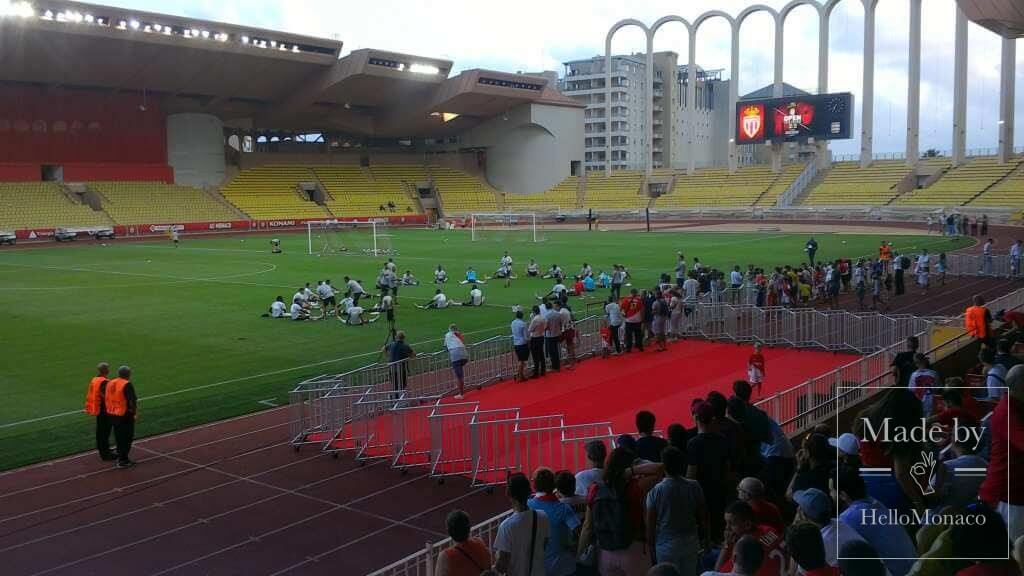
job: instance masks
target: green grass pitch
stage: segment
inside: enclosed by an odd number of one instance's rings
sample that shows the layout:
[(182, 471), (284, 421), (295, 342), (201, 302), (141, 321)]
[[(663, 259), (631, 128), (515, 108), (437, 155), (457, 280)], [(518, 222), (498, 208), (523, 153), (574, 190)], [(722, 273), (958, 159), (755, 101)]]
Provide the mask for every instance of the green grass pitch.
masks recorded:
[[(308, 256), (305, 232), (280, 234), (284, 254), (270, 254), (268, 235), (184, 239), (177, 250), (166, 240), (28, 248), (0, 249), (0, 308), (4, 309), (0, 417), (0, 470), (92, 448), (92, 420), (81, 412), (86, 384), (97, 361), (131, 365), (141, 402), (138, 434), (144, 436), (259, 410), (287, 402), (287, 392), (301, 379), (324, 373), (336, 373), (374, 362), (387, 335), (384, 321), (365, 327), (346, 327), (333, 320), (301, 323), (259, 317), (277, 294), (288, 300), (301, 284), (327, 278), (340, 287), (345, 274), (364, 280), (369, 291), (385, 258), (359, 255)], [(424, 285), (401, 288), (396, 323), (419, 352), (437, 351), (447, 323), (456, 322), (472, 341), (507, 332), (513, 304), (528, 304), (551, 287), (552, 281), (524, 278), (523, 267), (533, 257), (544, 270), (555, 261), (571, 276), (587, 260), (597, 272), (619, 262), (632, 268), (634, 286), (652, 286), (660, 273), (673, 270), (677, 250), (710, 266), (795, 264), (801, 261), (806, 234), (746, 233), (547, 231), (543, 243), (531, 243), (519, 235), (493, 235), (472, 243), (468, 232), (393, 228), (387, 232), (400, 272), (410, 268)], [(433, 295), (432, 270), (442, 263), (454, 280), (461, 279), (468, 264), (490, 275), (505, 249), (511, 252), (519, 278), (508, 288), (496, 281), (483, 287), (488, 307), (424, 311), (411, 306)], [(819, 259), (875, 254), (881, 236), (818, 234)], [(892, 236), (897, 248), (927, 247), (936, 252), (960, 247), (967, 243), (931, 236)], [(457, 301), (465, 298), (469, 288), (448, 282), (446, 293)], [(607, 296), (601, 290), (583, 303)]]

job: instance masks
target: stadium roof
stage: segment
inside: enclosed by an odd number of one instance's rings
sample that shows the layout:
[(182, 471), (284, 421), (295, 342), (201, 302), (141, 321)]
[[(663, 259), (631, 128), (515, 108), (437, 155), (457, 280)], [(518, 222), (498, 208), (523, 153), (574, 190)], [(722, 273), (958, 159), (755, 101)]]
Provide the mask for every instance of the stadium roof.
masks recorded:
[(456, 133), (527, 101), (578, 108), (579, 104), (557, 92), (545, 78), (471, 69), (449, 79), (452, 61), (371, 49), (357, 50), (342, 58), (340, 41), (201, 20), (62, 0), (21, 2), (14, 0), (12, 14), (0, 17), (0, 83), (28, 83), (50, 87), (101, 90), (113, 93), (144, 92), (150, 99), (159, 100), (166, 113), (199, 112), (216, 115), (232, 126), (251, 130), (338, 131), (369, 137), (443, 136)]
[(1002, 36), (1009, 38), (1024, 38), (1024, 3), (1019, 0), (958, 0), (958, 5), (970, 20)]

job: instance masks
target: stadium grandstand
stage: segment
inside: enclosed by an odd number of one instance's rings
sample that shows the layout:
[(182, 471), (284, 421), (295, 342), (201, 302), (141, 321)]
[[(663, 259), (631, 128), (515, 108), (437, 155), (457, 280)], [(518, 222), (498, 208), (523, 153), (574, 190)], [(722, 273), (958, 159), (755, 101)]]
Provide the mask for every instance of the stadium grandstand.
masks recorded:
[[(968, 153), (964, 134), (954, 134), (952, 150), (919, 153), (919, 117), (908, 119), (906, 151), (875, 152), (870, 121), (854, 130), (854, 94), (829, 88), (829, 34), (822, 35), (817, 89), (783, 91), (781, 52), (773, 85), (737, 101), (739, 72), (693, 70), (698, 26), (723, 15), (733, 29), (733, 68), (764, 47), (739, 37), (746, 16), (767, 10), (778, 40), (793, 9), (806, 10), (826, 32), (838, 1), (746, 2), (731, 15), (709, 0), (692, 23), (689, 66), (654, 65), (653, 54), (632, 54), (567, 90), (558, 75), (459, 67), (452, 59), (367, 47), (347, 51), (342, 40), (66, 0), (0, 0), (0, 301), (5, 309), (3, 399), (0, 409), (0, 559), (3, 576), (171, 574), (446, 576), (1022, 576), (1024, 568), (1024, 397), (1024, 156), (1014, 148), (1012, 125), (999, 127), (998, 148)], [(1001, 115), (1012, 118), (1015, 40), (1024, 37), (1020, 0), (958, 0), (955, 124), (966, 122), (967, 19), (1002, 37)], [(652, 39), (668, 15), (652, 25), (631, 18), (585, 34), (609, 52), (617, 30), (632, 25)], [(876, 94), (892, 90), (866, 66), (859, 114), (869, 119)], [(500, 8), (478, 3), (472, 32), (503, 25)], [(860, 130), (860, 155), (840, 157), (829, 148)], [(910, 26), (911, 69), (920, 73), (920, 28)], [(439, 1), (420, 26), (458, 19)], [(891, 38), (865, 43), (865, 62), (892, 46)], [(874, 1), (865, 1), (865, 37), (874, 38)], [(920, 78), (908, 78), (910, 109), (920, 105)], [(920, 25), (922, 1), (910, 0), (910, 21)]]

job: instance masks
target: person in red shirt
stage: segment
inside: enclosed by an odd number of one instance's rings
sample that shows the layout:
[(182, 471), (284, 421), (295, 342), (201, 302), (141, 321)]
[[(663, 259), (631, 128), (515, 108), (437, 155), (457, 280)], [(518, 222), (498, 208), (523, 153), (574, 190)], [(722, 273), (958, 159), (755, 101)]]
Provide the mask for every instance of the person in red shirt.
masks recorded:
[(1000, 400), (993, 412), (990, 420), (991, 440), (990, 458), (985, 479), (979, 491), (980, 499), (998, 512), (1009, 526), (1011, 542), (1024, 534), (1024, 475), (1009, 472), (1010, 468), (1019, 472), (1024, 464), (1024, 365), (1019, 365), (1010, 370), (1006, 377), (1008, 392)]
[(643, 300), (639, 295), (638, 291), (635, 288), (630, 291), (630, 295), (622, 299), (620, 303), (620, 307), (625, 320), (625, 333), (626, 353), (630, 352), (635, 344), (639, 351), (643, 353), (643, 338), (644, 304)]
[(753, 353), (749, 356), (747, 367), (748, 377), (748, 381), (755, 390), (758, 396), (760, 396), (766, 369), (766, 363), (764, 355), (762, 353), (762, 345), (759, 343), (755, 343)]
[(1024, 312), (1016, 311), (999, 310), (994, 318), (998, 321), (1009, 324), (1009, 328), (1024, 329)]
[(730, 573), (734, 571), (734, 549), (740, 539), (747, 536), (751, 537), (761, 546), (763, 553), (763, 560), (755, 573), (749, 576), (778, 576), (786, 562), (786, 554), (783, 548), (783, 537), (773, 528), (766, 525), (757, 525), (753, 508), (747, 502), (735, 501), (726, 508), (724, 540), (715, 568), (716, 572)]
[(747, 477), (740, 481), (737, 488), (737, 497), (751, 506), (755, 515), (755, 522), (759, 525), (766, 525), (771, 527), (781, 534), (786, 529), (779, 509), (776, 505), (764, 498), (765, 490), (764, 484), (760, 479), (753, 477)]
[(580, 297), (584, 297), (585, 293), (585, 289), (582, 277), (577, 276), (575, 280), (573, 289), (574, 295)]
[(813, 524), (807, 522), (795, 523), (786, 534), (785, 540), (786, 550), (798, 566), (804, 576), (840, 576), (839, 568), (828, 565), (826, 558), (824, 544), (820, 529)]
[(448, 514), (446, 521), (448, 534), (452, 539), (454, 545), (439, 554), (434, 572), (435, 576), (475, 576), (492, 566), (492, 557), (486, 544), (478, 538), (470, 536), (471, 523), (468, 515), (463, 510), (455, 510)]

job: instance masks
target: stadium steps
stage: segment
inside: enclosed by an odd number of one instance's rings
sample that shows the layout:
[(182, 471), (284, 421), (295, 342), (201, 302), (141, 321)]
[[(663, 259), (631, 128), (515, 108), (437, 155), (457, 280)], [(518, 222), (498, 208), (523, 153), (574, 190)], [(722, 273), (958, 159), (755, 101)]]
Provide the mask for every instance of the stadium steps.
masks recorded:
[(239, 209), (229, 202), (220, 194), (218, 190), (211, 188), (203, 190), (205, 195), (209, 197), (214, 201), (221, 205), (235, 216), (236, 219), (248, 219), (251, 217)]
[(576, 176), (568, 176), (549, 190), (536, 194), (524, 194), (506, 193), (502, 194), (503, 200), (503, 207), (513, 211), (528, 212), (555, 212), (565, 209), (573, 209), (577, 207), (577, 198), (580, 178)]
[(94, 194), (97, 201), (102, 203), (102, 208), (116, 224), (171, 223), (216, 221), (229, 220), (235, 217), (234, 212), (212, 198), (198, 188), (155, 182), (91, 182), (87, 184), (88, 190), (87, 194)]
[(1012, 208), (1024, 205), (1024, 156), (1019, 156), (1012, 161), (1016, 163), (1016, 167), (1011, 171), (967, 202), (968, 205), (992, 207), (1003, 206)]
[(455, 214), (467, 214), (475, 212), (495, 212), (499, 210), (499, 193), (480, 179), (464, 172), (446, 167), (431, 165), (428, 172), (434, 177), (432, 181), (446, 217)]
[[(1019, 166), (1021, 160), (1018, 156), (1011, 163), (1000, 164), (995, 156), (976, 157), (957, 167), (948, 169), (942, 176), (929, 187), (916, 189), (899, 197), (893, 204), (904, 206), (959, 206), (968, 204), (1005, 179)], [(948, 163), (944, 158), (943, 162)]]
[(857, 161), (834, 163), (826, 175), (800, 202), (803, 206), (855, 205), (884, 205), (900, 194), (898, 187), (910, 171), (903, 160), (890, 160), (888, 161), (876, 161), (866, 168), (861, 168)]
[(610, 176), (601, 171), (591, 171), (586, 178), (586, 187), (584, 200), (581, 207), (585, 209), (635, 211), (648, 206), (650, 198), (641, 194), (643, 175), (641, 171), (616, 170), (612, 172)]
[(40, 228), (110, 226), (113, 222), (105, 212), (94, 210), (89, 206), (71, 199), (61, 185), (55, 182), (27, 182), (23, 183), (0, 183), (0, 206), (4, 207), (0, 212), (0, 229), (9, 230)]
[(300, 196), (296, 190), (300, 182), (315, 181), (308, 166), (269, 164), (242, 170), (227, 184), (221, 188), (220, 192), (226, 200), (254, 219), (284, 219), (303, 218), (320, 219), (330, 217), (331, 213), (325, 208)]
[(654, 199), (654, 207), (661, 209), (689, 209), (711, 207), (749, 207), (762, 198), (779, 176), (773, 172), (768, 164), (740, 168), (733, 174), (726, 168), (705, 168), (688, 175), (685, 171), (677, 171), (673, 180), (673, 185), (666, 194)]
[(771, 183), (757, 199), (753, 203), (754, 206), (763, 206), (773, 207), (777, 204), (778, 199), (797, 179), (806, 167), (806, 164), (786, 164), (781, 172), (777, 173)]

